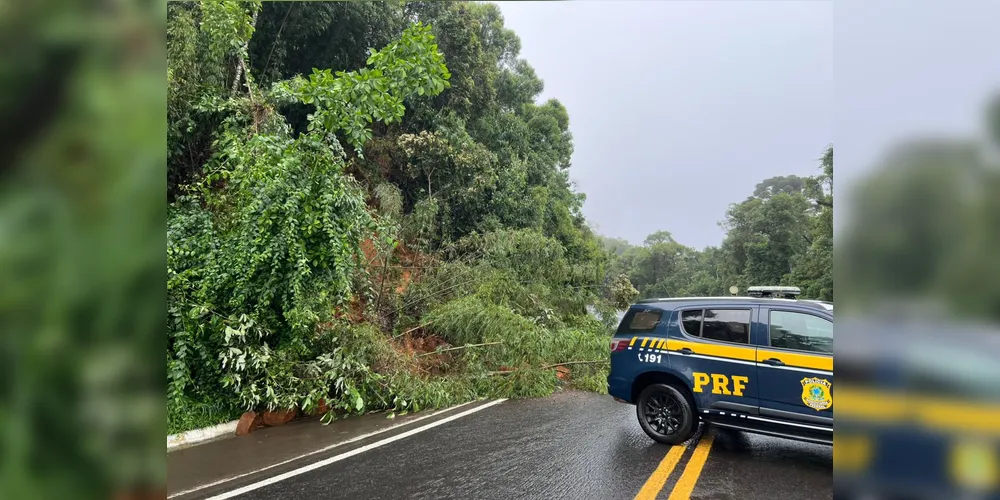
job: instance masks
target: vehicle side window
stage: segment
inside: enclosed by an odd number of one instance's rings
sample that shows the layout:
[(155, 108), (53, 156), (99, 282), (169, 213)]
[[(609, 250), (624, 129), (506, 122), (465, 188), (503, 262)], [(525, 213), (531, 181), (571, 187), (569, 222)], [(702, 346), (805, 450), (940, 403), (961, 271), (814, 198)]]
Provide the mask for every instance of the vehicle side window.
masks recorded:
[(690, 310), (682, 311), (681, 315), (681, 319), (683, 330), (689, 335), (697, 337), (701, 335), (701, 329), (703, 310), (699, 309), (697, 310)]
[(827, 354), (833, 354), (833, 322), (813, 315), (788, 311), (781, 311), (771, 310), (769, 316), (769, 331), (770, 345), (774, 347)]
[(662, 316), (662, 311), (654, 310), (640, 310), (635, 312), (628, 326), (628, 331), (632, 333), (652, 332), (658, 324)]
[(719, 341), (744, 344), (749, 344), (749, 327), (751, 314), (750, 310), (722, 309), (715, 309), (703, 310), (702, 309), (681, 311), (681, 324), (684, 332), (691, 336)]
[(702, 331), (702, 337), (708, 339), (736, 343), (749, 344), (749, 332), (751, 311), (747, 310), (730, 310), (720, 309), (718, 310), (705, 310)]

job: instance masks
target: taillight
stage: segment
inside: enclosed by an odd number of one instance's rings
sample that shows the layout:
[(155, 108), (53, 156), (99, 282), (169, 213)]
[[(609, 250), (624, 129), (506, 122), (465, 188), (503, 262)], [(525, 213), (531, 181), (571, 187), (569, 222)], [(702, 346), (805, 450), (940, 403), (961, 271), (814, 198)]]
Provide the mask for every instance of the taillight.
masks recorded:
[(617, 352), (625, 350), (628, 347), (630, 339), (612, 339), (610, 343), (610, 348), (611, 352)]

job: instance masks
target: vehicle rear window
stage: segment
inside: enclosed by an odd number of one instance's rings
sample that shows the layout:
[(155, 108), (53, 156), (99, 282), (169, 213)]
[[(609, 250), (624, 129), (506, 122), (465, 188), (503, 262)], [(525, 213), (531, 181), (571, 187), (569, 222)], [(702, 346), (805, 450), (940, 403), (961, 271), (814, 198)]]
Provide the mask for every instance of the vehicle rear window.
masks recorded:
[(701, 327), (703, 316), (703, 310), (700, 309), (696, 310), (686, 310), (681, 313), (683, 330), (689, 335), (694, 336), (701, 336)]
[(744, 344), (749, 344), (750, 310), (724, 310), (706, 310), (702, 331), (702, 338)]
[(628, 325), (629, 332), (648, 332), (654, 330), (662, 317), (662, 311), (652, 310), (639, 310), (634, 313)]
[(681, 316), (682, 328), (688, 335), (712, 340), (743, 344), (749, 344), (750, 310), (738, 309), (713, 309), (703, 310), (699, 309), (682, 311)]

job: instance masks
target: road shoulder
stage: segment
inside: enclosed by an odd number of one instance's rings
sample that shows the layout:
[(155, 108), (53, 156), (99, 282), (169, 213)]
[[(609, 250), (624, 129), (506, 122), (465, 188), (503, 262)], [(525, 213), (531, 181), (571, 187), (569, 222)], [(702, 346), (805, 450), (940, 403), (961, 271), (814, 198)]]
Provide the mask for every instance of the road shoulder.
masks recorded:
[(388, 419), (384, 413), (345, 418), (325, 426), (316, 418), (297, 421), (278, 427), (264, 429), (245, 436), (211, 442), (168, 452), (168, 499), (173, 500), (191, 500), (197, 498), (206, 498), (294, 470), (325, 459), (355, 450), (486, 404), (491, 401), (478, 401), (435, 411), (427, 411)]

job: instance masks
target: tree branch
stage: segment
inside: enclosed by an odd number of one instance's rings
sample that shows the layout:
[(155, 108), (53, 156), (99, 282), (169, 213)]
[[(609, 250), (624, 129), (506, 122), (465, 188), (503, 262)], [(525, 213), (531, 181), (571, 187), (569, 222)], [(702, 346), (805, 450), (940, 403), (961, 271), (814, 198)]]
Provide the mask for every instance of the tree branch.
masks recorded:
[(494, 345), (502, 344), (502, 342), (488, 342), (490, 343), (471, 344), (439, 350), (418, 355), (414, 357), (421, 357), (451, 351), (459, 350), (474, 347)]
[(571, 361), (553, 364), (547, 365), (540, 368), (541, 369), (549, 369), (561, 366), (580, 364), (590, 364), (603, 363), (608, 361), (606, 360), (581, 360), (579, 361)]
[(416, 330), (430, 325), (434, 321), (428, 321), (427, 323), (421, 324), (417, 326), (407, 330), (393, 337), (393, 339), (395, 339), (410, 333)]
[[(541, 367), (537, 369), (544, 370), (555, 368), (561, 366), (580, 364), (594, 364), (607, 362), (607, 360), (576, 360), (574, 361), (570, 361), (541, 366)], [(505, 370), (503, 371), (498, 371), (488, 372), (488, 375), (500, 375), (513, 373), (519, 370)]]

